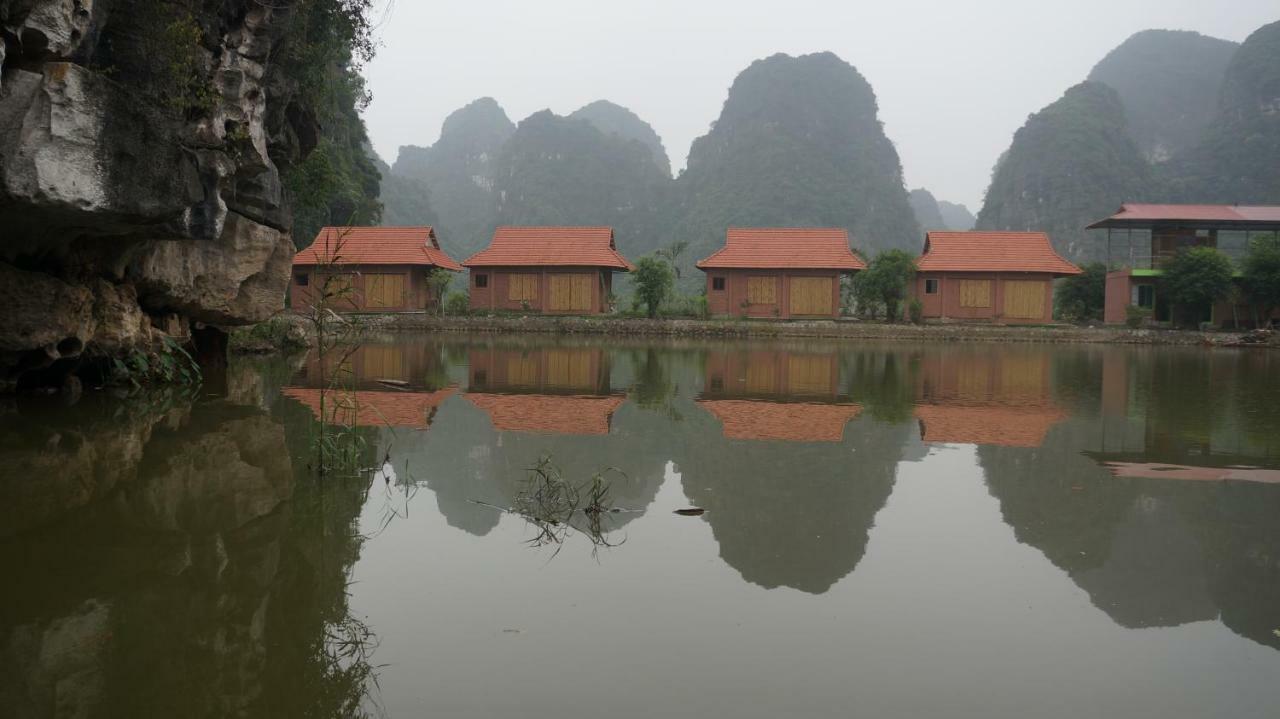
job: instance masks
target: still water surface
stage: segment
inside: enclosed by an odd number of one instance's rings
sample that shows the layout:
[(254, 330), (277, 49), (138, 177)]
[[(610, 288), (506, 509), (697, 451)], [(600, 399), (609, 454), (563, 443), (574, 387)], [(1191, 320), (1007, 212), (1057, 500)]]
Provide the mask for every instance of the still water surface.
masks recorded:
[[(684, 717), (1274, 717), (1280, 706), (1280, 354), (1248, 351), (1027, 346), (565, 342), (539, 338), (412, 337), (363, 346), (345, 364), (356, 384), (343, 418), (358, 425), (365, 473), (353, 478), (313, 476), (319, 366), (304, 359), (234, 365), (223, 396), (114, 398), (89, 392), (77, 405), (26, 399), (0, 412), (0, 715), (19, 717), (215, 716)], [(575, 483), (606, 470), (615, 513), (557, 528), (550, 543), (513, 508), (543, 456)]]

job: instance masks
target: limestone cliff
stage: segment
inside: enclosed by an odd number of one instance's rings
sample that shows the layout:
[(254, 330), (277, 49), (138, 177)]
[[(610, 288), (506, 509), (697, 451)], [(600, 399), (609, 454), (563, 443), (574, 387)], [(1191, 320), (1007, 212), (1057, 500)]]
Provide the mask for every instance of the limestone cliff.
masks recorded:
[(218, 338), (223, 327), (260, 321), (281, 309), (293, 252), (288, 209), (281, 188), (281, 167), (306, 156), (318, 134), (314, 114), (292, 100), (291, 84), (272, 64), (288, 29), (289, 7), (245, 0), (193, 4), (138, 0), (0, 0), (0, 351), (0, 391), (11, 390), (37, 370), (53, 367), (71, 371), (80, 355), (108, 356), (150, 348), (162, 332), (185, 338), (193, 330), (219, 330), (198, 335)]

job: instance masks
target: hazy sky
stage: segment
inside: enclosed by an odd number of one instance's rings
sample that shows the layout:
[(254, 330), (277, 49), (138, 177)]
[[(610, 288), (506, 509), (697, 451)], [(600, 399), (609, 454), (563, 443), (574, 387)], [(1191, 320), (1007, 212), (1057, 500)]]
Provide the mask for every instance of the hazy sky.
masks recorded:
[(677, 171), (683, 167), (691, 142), (717, 118), (733, 78), (752, 61), (781, 51), (792, 55), (829, 50), (855, 66), (875, 89), (884, 128), (901, 156), (908, 188), (927, 187), (940, 199), (964, 202), (977, 212), (994, 161), (1026, 118), (1081, 80), (1105, 53), (1136, 31), (1151, 28), (1185, 29), (1236, 41), (1280, 15), (1277, 0), (882, 0), (757, 2), (750, 0), (654, 0), (619, 2), (612, 0), (382, 0), (386, 15), (379, 29), (381, 49), (366, 71), (374, 99), (365, 116), (376, 151), (392, 163), (401, 144), (433, 144), (448, 113), (481, 96), (493, 96), (515, 122), (545, 107), (561, 115), (602, 97), (632, 109), (658, 131)]

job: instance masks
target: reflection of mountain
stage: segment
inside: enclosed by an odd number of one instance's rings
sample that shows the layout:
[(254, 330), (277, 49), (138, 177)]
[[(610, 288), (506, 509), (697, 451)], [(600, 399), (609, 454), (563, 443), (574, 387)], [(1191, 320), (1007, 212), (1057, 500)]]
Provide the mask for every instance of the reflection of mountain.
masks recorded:
[[(11, 513), (32, 518), (0, 538), (0, 558), (10, 590), (0, 608), (0, 702), (9, 716), (264, 716), (331, 715), (362, 692), (361, 679), (327, 661), (321, 650), (327, 626), (346, 617), (346, 576), (359, 548), (352, 529), (364, 487), (334, 479), (319, 486), (291, 465), (288, 439), (298, 436), (258, 410), (221, 403), (177, 405), (101, 401), (94, 396), (70, 411), (10, 415), (0, 425), (5, 457), (18, 450), (22, 459), (0, 466), (0, 503)], [(312, 501), (318, 491), (329, 495), (324, 502)], [(82, 491), (59, 486), (64, 478)]]
[(680, 466), (685, 495), (694, 503), (709, 510), (705, 516), (719, 545), (721, 557), (748, 581), (767, 588), (785, 586), (820, 595), (852, 570), (863, 555), (872, 521), (891, 491), (900, 449), (911, 429), (905, 424), (889, 425), (858, 417), (861, 408), (840, 392), (840, 361), (835, 353), (746, 349), (739, 351), (709, 352), (704, 360), (705, 384), (696, 404), (707, 412), (690, 418), (686, 435), (689, 448)]
[[(1237, 633), (1280, 649), (1280, 639), (1274, 633), (1280, 589), (1280, 488), (1269, 482), (1280, 467), (1268, 439), (1256, 443), (1247, 437), (1261, 419), (1252, 412), (1258, 402), (1275, 401), (1276, 389), (1247, 384), (1238, 363), (1258, 361), (1242, 355), (1163, 352), (1159, 354), (1111, 351), (1084, 369), (1101, 380), (1101, 400), (1050, 430), (1042, 443), (1033, 447), (983, 446), (977, 450), (989, 487), (1019, 541), (1035, 547), (1090, 595), (1092, 602), (1123, 627), (1169, 626), (1217, 618)], [(1056, 396), (1070, 392), (1055, 388)]]
[(837, 441), (775, 442), (730, 439), (722, 436), (715, 422), (691, 422), (689, 442), (697, 450), (689, 452), (680, 466), (684, 491), (691, 502), (708, 510), (704, 518), (710, 524), (724, 561), (739, 571), (745, 580), (769, 589), (785, 585), (814, 595), (826, 592), (834, 583), (851, 572), (863, 556), (874, 517), (891, 494), (899, 450), (910, 431), (909, 425), (885, 425), (866, 418), (854, 421)]
[(1051, 427), (1066, 417), (1066, 413), (1053, 404), (1050, 391), (1050, 355), (1043, 351), (993, 351), (931, 352), (921, 360), (916, 380), (918, 401), (915, 412), (924, 442), (958, 443), (1034, 447), (1040, 444)]

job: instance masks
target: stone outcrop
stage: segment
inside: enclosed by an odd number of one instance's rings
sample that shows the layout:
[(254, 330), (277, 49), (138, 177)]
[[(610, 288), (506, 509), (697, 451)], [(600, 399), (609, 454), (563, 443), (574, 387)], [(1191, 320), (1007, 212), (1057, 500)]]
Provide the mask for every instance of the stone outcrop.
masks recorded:
[(223, 328), (261, 321), (282, 309), (293, 249), (278, 163), (305, 157), (316, 133), (310, 112), (291, 104), (289, 82), (274, 76), (268, 61), (281, 38), (289, 10), (247, 0), (204, 3), (190, 14), (173, 4), (128, 0), (0, 0), (0, 308), (0, 391), (14, 388), (29, 371), (88, 352), (101, 357), (150, 350), (163, 332), (186, 336), (193, 325)]

